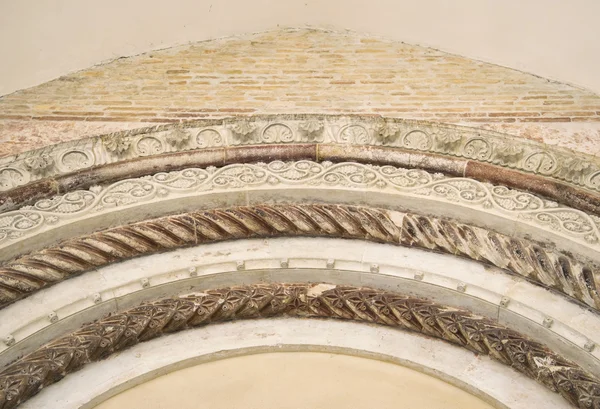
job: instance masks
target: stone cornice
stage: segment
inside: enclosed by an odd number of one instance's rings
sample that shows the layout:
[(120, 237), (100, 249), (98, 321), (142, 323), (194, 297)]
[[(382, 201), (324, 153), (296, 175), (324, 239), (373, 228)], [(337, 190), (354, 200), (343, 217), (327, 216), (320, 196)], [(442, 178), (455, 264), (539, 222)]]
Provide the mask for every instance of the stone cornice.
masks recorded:
[(0, 306), (13, 302), (47, 286), (97, 267), (129, 258), (170, 249), (224, 240), (266, 237), (295, 236), (353, 238), (433, 250), (466, 257), (494, 265), (511, 271), (541, 285), (552, 288), (595, 309), (600, 308), (600, 298), (597, 291), (597, 267), (578, 260), (569, 254), (544, 248), (528, 240), (518, 239), (481, 228), (435, 218), (374, 208), (341, 205), (298, 204), (294, 205), (260, 205), (198, 211), (154, 219), (110, 229), (64, 241), (57, 246), (31, 253), (4, 265), (0, 270)]
[(600, 381), (577, 365), (551, 351), (545, 346), (491, 320), (426, 300), (391, 292), (367, 288), (337, 286), (325, 284), (260, 284), (239, 287), (211, 290), (182, 297), (163, 299), (106, 317), (66, 336), (60, 337), (11, 365), (0, 373), (0, 409), (12, 409), (36, 394), (44, 387), (50, 385), (87, 364), (107, 357), (132, 345), (180, 330), (224, 321), (282, 316), (352, 320), (401, 328), (444, 340), (481, 354), (485, 354), (535, 380), (564, 397), (575, 408), (593, 408), (600, 405)]
[[(403, 152), (447, 157), (452, 164), (444, 172), (464, 176), (469, 162), (493, 167), (484, 171), (492, 174), (494, 168), (540, 176), (548, 180), (596, 193), (600, 191), (600, 158), (574, 152), (570, 150), (480, 129), (379, 117), (306, 115), (279, 115), (191, 122), (180, 125), (164, 125), (88, 138), (46, 147), (0, 160), (0, 190), (9, 191), (32, 182), (60, 177), (92, 168), (125, 162), (138, 158), (158, 157), (171, 154), (241, 146), (301, 144), (338, 144), (350, 146), (366, 146), (392, 148)], [(58, 181), (45, 187), (49, 194), (59, 192)], [(5, 208), (11, 208), (13, 199), (3, 198)], [(482, 170), (474, 166), (473, 173), (481, 174)], [(519, 177), (511, 173), (507, 178)]]

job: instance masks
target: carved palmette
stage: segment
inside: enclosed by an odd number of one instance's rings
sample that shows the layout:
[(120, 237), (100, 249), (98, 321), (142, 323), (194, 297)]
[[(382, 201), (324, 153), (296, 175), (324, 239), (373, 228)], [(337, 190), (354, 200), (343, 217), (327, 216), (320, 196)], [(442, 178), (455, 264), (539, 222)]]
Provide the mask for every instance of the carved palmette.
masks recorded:
[(39, 391), (86, 364), (103, 358), (137, 343), (171, 332), (221, 321), (281, 316), (331, 318), (379, 324), (415, 331), (453, 343), (493, 358), (540, 382), (551, 390), (559, 393), (576, 408), (600, 408), (600, 381), (576, 365), (550, 351), (546, 347), (496, 323), (468, 312), (440, 305), (433, 302), (375, 289), (306, 284), (258, 284), (254, 285), (213, 290), (200, 294), (162, 300), (147, 304), (104, 318), (69, 335), (56, 340), (13, 364), (0, 373), (0, 409), (12, 409)]

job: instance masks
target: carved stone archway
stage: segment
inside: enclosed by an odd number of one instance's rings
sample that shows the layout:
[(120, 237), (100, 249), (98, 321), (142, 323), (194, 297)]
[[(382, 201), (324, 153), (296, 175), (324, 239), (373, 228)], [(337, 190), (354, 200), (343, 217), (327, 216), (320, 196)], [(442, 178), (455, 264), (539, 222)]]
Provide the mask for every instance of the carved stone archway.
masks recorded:
[(267, 317), (290, 316), (352, 320), (388, 325), (418, 332), (454, 343), (479, 353), (489, 355), (557, 392), (574, 405), (581, 407), (594, 407), (597, 403), (595, 395), (600, 387), (600, 381), (576, 365), (553, 353), (547, 348), (487, 319), (474, 316), (467, 312), (445, 307), (429, 301), (369, 288), (342, 287), (320, 284), (315, 285), (297, 284), (265, 284), (224, 289), (210, 290), (203, 294), (177, 298), (164, 299), (110, 316), (51, 343), (7, 367), (0, 375), (0, 382), (3, 386), (0, 402), (3, 408), (13, 408), (55, 381), (91, 362), (101, 359), (139, 342), (189, 327), (200, 326), (222, 321)]
[[(511, 136), (462, 127), (364, 116), (286, 115), (201, 121), (129, 131), (60, 144), (6, 159), (0, 172), (3, 182), (0, 249), (4, 262), (0, 270), (0, 331), (5, 343), (0, 348), (0, 409), (12, 408), (83, 366), (163, 333), (212, 322), (277, 316), (336, 318), (399, 327), (447, 341), (500, 361), (563, 396), (573, 406), (583, 408), (600, 406), (600, 353), (594, 346), (599, 341), (600, 202), (598, 196), (600, 165), (597, 158), (531, 141), (515, 141)], [(242, 251), (261, 242), (261, 258)], [(299, 251), (288, 247), (300, 243)]]

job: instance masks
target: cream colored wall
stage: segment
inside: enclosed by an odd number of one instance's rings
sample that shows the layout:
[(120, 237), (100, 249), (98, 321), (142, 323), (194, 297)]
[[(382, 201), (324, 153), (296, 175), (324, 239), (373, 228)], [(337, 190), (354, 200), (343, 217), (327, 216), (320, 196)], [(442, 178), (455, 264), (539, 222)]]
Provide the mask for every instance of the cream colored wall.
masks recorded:
[(436, 0), (284, 0), (177, 0), (166, 2), (159, 0), (108, 0), (100, 2), (88, 0), (56, 0), (48, 2), (29, 0), (14, 1), (0, 0), (0, 95), (36, 85), (60, 76), (107, 60), (193, 41), (271, 29), (281, 26), (312, 26), (352, 30), (433, 47), (586, 87), (600, 93), (600, 54), (597, 40), (600, 36), (600, 27), (596, 21), (600, 11), (600, 3), (596, 0), (508, 0), (502, 1), (462, 0), (458, 1)]
[(113, 397), (97, 406), (96, 409), (195, 409), (199, 407), (210, 409), (287, 409), (308, 408), (315, 409), (360, 408), (396, 409), (400, 408), (455, 409), (491, 409), (490, 405), (462, 390), (435, 378), (402, 366), (375, 360), (336, 354), (308, 352), (287, 352), (249, 355), (205, 363), (171, 373), (144, 383)]

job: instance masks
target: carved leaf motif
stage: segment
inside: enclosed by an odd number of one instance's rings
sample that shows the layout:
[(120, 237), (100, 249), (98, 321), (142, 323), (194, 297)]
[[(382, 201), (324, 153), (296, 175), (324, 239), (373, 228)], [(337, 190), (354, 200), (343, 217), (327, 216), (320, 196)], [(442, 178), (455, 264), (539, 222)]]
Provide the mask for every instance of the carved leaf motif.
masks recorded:
[(432, 144), (431, 138), (428, 134), (422, 131), (418, 130), (410, 132), (404, 136), (403, 141), (403, 146), (409, 149), (422, 150), (427, 150), (431, 148), (431, 142)]
[(81, 151), (74, 150), (65, 153), (60, 160), (62, 166), (71, 171), (89, 167), (93, 164), (93, 160), (90, 159), (86, 153)]
[(378, 125), (377, 134), (377, 139), (384, 145), (389, 143), (395, 141), (401, 128), (400, 125), (390, 121), (386, 121)]
[(166, 150), (160, 140), (154, 137), (143, 137), (137, 141), (136, 145), (136, 149), (139, 154), (143, 156), (153, 155), (162, 153)]
[(363, 126), (359, 125), (351, 125), (342, 129), (340, 133), (340, 142), (344, 143), (355, 144), (366, 144), (370, 142), (370, 138), (367, 130)]
[(491, 147), (488, 142), (480, 138), (473, 138), (468, 141), (465, 145), (463, 149), (463, 154), (465, 157), (483, 161), (485, 161), (490, 157), (491, 153)]
[(268, 143), (272, 143), (281, 142), (286, 143), (294, 141), (294, 136), (292, 130), (288, 126), (281, 124), (274, 124), (267, 127), (264, 131), (262, 135), (262, 141)]
[(513, 167), (516, 166), (517, 162), (521, 159), (524, 153), (524, 149), (516, 143), (514, 144), (501, 143), (496, 146), (494, 153), (494, 158), (492, 162), (495, 163)]
[(223, 139), (220, 133), (212, 129), (206, 129), (200, 131), (196, 136), (196, 142), (199, 148), (204, 148), (222, 146), (223, 144)]
[(557, 172), (558, 176), (562, 179), (573, 183), (580, 184), (585, 184), (585, 182), (588, 177), (595, 169), (591, 163), (581, 159), (577, 158), (564, 158), (560, 163), (561, 165)]
[(315, 140), (320, 139), (320, 132), (324, 127), (323, 121), (316, 119), (309, 119), (302, 122), (298, 125), (300, 129), (304, 131), (309, 138)]
[(126, 153), (129, 149), (131, 145), (131, 137), (127, 136), (119, 135), (107, 135), (103, 137), (102, 141), (104, 145), (108, 151), (120, 155)]
[(54, 159), (49, 155), (44, 153), (44, 154), (37, 155), (31, 156), (25, 159), (24, 162), (28, 170), (35, 174), (43, 174), (51, 168), (54, 164)]
[(445, 152), (449, 152), (454, 150), (462, 141), (462, 136), (459, 132), (452, 130), (445, 130), (437, 129), (431, 134), (435, 142), (435, 145), (438, 151)]
[(247, 120), (240, 120), (230, 126), (231, 128), (241, 141), (250, 141), (252, 138), (252, 133), (256, 130), (257, 126), (254, 122), (251, 122)]
[(556, 160), (549, 154), (545, 152), (535, 152), (527, 157), (524, 162), (524, 168), (529, 171), (536, 173), (540, 173), (544, 175), (549, 175), (553, 173), (556, 168), (557, 164)]
[(18, 186), (26, 183), (26, 178), (22, 171), (16, 169), (10, 168), (5, 168), (0, 170), (0, 190), (8, 190)]

